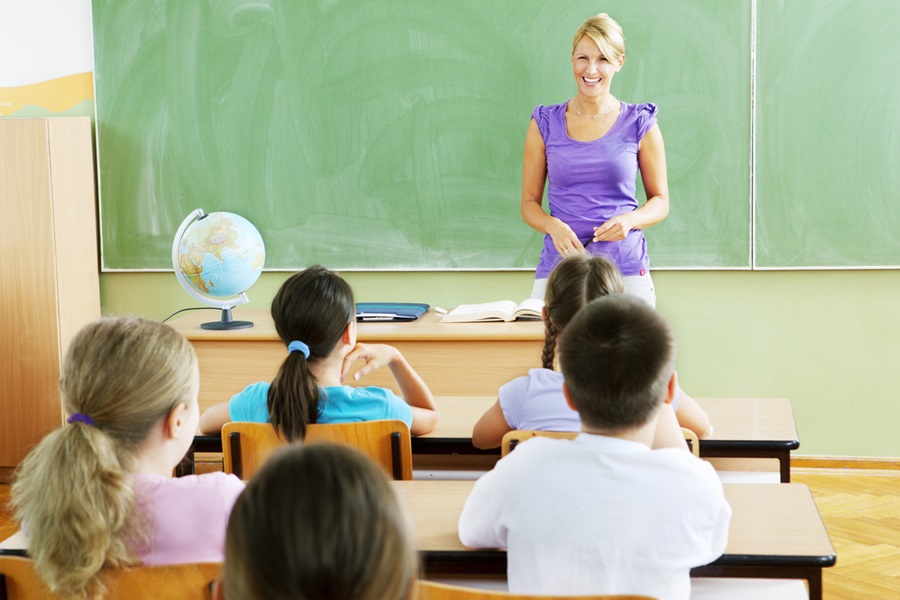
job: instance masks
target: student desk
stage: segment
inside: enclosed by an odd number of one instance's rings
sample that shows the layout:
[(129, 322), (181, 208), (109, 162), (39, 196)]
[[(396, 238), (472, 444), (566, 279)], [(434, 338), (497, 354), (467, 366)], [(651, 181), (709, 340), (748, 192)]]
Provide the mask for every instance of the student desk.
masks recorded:
[[(800, 446), (790, 402), (787, 398), (697, 398), (698, 403), (707, 411), (714, 426), (714, 436), (700, 441), (700, 455), (705, 458), (773, 458), (779, 461), (781, 483), (790, 482), (790, 452)], [(472, 446), (471, 437), (473, 426), (484, 412), (496, 401), (496, 396), (438, 396), (436, 400), (442, 415), (435, 430), (423, 436), (411, 438), (413, 455), (499, 455), (499, 449), (479, 450)], [(184, 474), (193, 472), (193, 452), (221, 452), (221, 438), (216, 435), (206, 436), (195, 436), (194, 444), (179, 472)]]
[[(724, 484), (725, 493), (733, 512), (728, 543), (724, 554), (713, 563), (692, 570), (692, 576), (707, 577), (757, 577), (783, 579), (804, 579), (808, 581), (811, 600), (822, 600), (822, 569), (835, 565), (835, 552), (811, 494), (805, 484)], [(417, 547), (420, 552), (426, 577), (445, 574), (470, 575), (493, 574), (506, 575), (506, 554), (500, 550), (468, 550), (460, 543), (457, 533), (457, 523), (463, 504), (475, 482), (469, 481), (414, 480), (393, 482), (402, 502), (414, 521)]]
[(16, 533), (0, 542), (0, 555), (27, 556), (27, 539), (22, 531), (17, 531)]
[[(706, 410), (714, 427), (713, 436), (700, 441), (700, 455), (705, 458), (773, 458), (779, 461), (781, 482), (790, 482), (790, 452), (800, 446), (790, 401), (782, 398), (696, 398), (697, 402)], [(484, 453), (471, 446), (472, 428), (479, 418), (496, 400), (496, 396), (447, 396), (435, 398), (442, 415), (435, 430), (423, 436), (411, 438), (413, 454), (469, 454)], [(499, 450), (485, 451), (496, 454)]]
[[(436, 395), (493, 395), (502, 384), (539, 366), (544, 337), (544, 324), (536, 321), (440, 324), (438, 315), (430, 310), (414, 322), (357, 323), (358, 340), (367, 343), (384, 343), (397, 347)], [(219, 319), (219, 311), (193, 311), (172, 320), (170, 324), (191, 342), (198, 355), (201, 376), (200, 403), (201, 411), (216, 403), (225, 401), (251, 383), (273, 379), (286, 354), (286, 348), (277, 335), (269, 311), (236, 309), (234, 315), (235, 320), (249, 320), (255, 323), (253, 328), (230, 331), (210, 331), (201, 329), (199, 324)], [(388, 369), (382, 369), (364, 378), (357, 384), (397, 389)]]

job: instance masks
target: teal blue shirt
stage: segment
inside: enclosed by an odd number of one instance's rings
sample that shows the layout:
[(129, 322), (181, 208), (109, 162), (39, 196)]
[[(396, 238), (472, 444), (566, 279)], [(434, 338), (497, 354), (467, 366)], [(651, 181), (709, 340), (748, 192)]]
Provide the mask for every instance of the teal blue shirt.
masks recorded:
[[(319, 388), (320, 392), (319, 414), (316, 423), (334, 423), (357, 422), (384, 419), (394, 419), (401, 420), (411, 427), (413, 414), (412, 409), (406, 402), (388, 389), (373, 387), (334, 386)], [(258, 382), (249, 386), (231, 398), (229, 402), (229, 414), (232, 421), (257, 422), (269, 422), (267, 399), (270, 384), (266, 382)]]

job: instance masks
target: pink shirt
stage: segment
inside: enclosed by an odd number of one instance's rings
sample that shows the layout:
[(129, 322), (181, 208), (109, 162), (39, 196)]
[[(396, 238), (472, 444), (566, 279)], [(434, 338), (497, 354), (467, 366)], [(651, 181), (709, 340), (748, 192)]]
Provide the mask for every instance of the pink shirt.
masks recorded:
[(235, 476), (222, 473), (212, 473), (174, 478), (169, 478), (154, 474), (134, 473), (133, 478), (136, 496), (141, 509), (150, 521), (150, 547), (144, 552), (139, 552), (140, 557), (146, 565), (175, 564), (198, 562), (222, 562), (224, 558), (224, 540), (229, 515), (238, 496), (244, 488), (244, 483)]

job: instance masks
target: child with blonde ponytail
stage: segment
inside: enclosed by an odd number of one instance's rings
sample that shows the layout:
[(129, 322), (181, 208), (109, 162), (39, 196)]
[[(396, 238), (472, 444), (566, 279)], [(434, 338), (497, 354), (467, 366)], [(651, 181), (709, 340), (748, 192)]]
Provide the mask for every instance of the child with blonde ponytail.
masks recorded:
[(189, 342), (169, 326), (138, 317), (102, 319), (84, 327), (72, 340), (63, 365), (60, 386), (68, 424), (45, 437), (20, 465), (11, 491), (15, 517), (28, 538), (28, 550), (38, 572), (52, 591), (70, 598), (94, 598), (103, 594), (103, 570), (138, 564), (170, 564), (224, 560), (224, 536), (230, 509), (244, 486), (236, 477), (217, 473), (173, 479), (172, 472), (188, 450), (197, 428), (199, 380), (197, 359)]

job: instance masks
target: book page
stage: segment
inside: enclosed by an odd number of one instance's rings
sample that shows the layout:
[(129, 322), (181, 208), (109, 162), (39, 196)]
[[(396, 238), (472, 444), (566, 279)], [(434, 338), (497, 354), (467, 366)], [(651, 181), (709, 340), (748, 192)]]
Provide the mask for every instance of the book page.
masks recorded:
[(471, 315), (479, 313), (488, 313), (492, 314), (501, 313), (511, 316), (516, 309), (516, 304), (512, 301), (499, 301), (479, 304), (466, 304), (460, 305), (451, 311), (448, 315)]
[(537, 298), (527, 298), (520, 303), (516, 308), (514, 314), (517, 316), (542, 318), (542, 310), (544, 306), (544, 300)]

